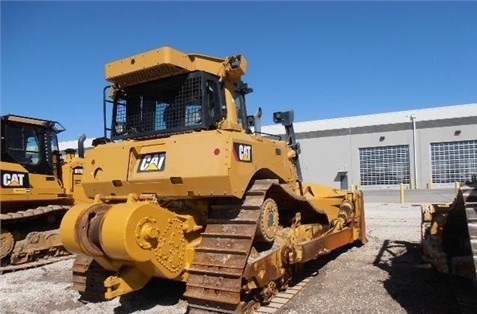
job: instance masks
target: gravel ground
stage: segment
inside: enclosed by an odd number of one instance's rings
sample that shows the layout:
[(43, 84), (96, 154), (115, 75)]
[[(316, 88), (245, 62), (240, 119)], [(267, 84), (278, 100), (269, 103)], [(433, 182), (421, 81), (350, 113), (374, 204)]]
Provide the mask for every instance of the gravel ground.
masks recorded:
[[(458, 313), (455, 299), (446, 279), (421, 262), (419, 254), (420, 228), (420, 207), (408, 204), (366, 203), (366, 215), (368, 243), (360, 247), (352, 246), (342, 249), (328, 256), (321, 262), (316, 275), (302, 291), (276, 313), (282, 314), (324, 313)], [(0, 275), (0, 313), (145, 313), (185, 313), (187, 304), (182, 295), (185, 289), (184, 284), (169, 281), (153, 280), (142, 290), (107, 302), (83, 304), (78, 300), (79, 294), (71, 288), (71, 267), (74, 260), (68, 260), (30, 270)]]
[(319, 270), (318, 275), (301, 292), (293, 301), (282, 308), (279, 313), (297, 314), (306, 313), (427, 313), (459, 313), (452, 291), (443, 275), (437, 273), (421, 262), (419, 249), (420, 233), (420, 207), (407, 204), (393, 204), (369, 203), (365, 205), (368, 243), (360, 247), (352, 247), (337, 253), (338, 257), (331, 256), (329, 262)]

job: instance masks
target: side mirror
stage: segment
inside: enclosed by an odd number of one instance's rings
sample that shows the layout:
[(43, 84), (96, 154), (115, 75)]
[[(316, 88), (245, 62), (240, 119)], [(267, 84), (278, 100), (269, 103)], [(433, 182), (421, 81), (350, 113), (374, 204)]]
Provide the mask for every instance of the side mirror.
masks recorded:
[(294, 114), (293, 110), (289, 110), (291, 111), (275, 112), (273, 114), (273, 119), (274, 123), (280, 123), (285, 126), (289, 126), (293, 124), (294, 118)]

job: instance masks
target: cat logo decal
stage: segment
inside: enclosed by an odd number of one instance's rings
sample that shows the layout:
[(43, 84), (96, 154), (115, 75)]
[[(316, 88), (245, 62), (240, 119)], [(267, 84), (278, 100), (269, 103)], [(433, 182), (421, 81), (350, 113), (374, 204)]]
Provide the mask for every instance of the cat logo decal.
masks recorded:
[(139, 165), (137, 172), (157, 172), (164, 171), (165, 167), (165, 159), (166, 155), (165, 152), (161, 152), (163, 153), (159, 153), (147, 154), (141, 157)]
[(238, 143), (234, 143), (233, 146), (234, 146), (234, 150), (235, 156), (238, 161), (247, 162), (252, 162), (252, 146), (250, 145)]

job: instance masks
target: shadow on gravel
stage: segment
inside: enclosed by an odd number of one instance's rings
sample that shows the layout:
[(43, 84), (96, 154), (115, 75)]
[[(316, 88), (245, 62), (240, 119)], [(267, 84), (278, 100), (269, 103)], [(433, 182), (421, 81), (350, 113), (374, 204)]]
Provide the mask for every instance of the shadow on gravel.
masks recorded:
[[(299, 274), (295, 274), (289, 285), (290, 288), (300, 283), (304, 278), (319, 276), (319, 274), (326, 265), (348, 251), (353, 248), (362, 246), (362, 244), (353, 243), (343, 246), (332, 251), (328, 254), (321, 256), (314, 260), (305, 263), (303, 271)], [(286, 303), (274, 313), (278, 314), (295, 313), (300, 313), (300, 307), (313, 299), (317, 299), (317, 293), (315, 288), (312, 288), (314, 284), (311, 284), (309, 288), (304, 288), (288, 302)], [(317, 310), (315, 313), (325, 313)], [(321, 285), (319, 281), (315, 282)]]
[(385, 240), (373, 264), (389, 274), (389, 278), (383, 282), (383, 285), (390, 295), (410, 314), (456, 314), (461, 313), (453, 292), (446, 275), (439, 273), (425, 264), (421, 259), (419, 244), (405, 241), (397, 241)]
[[(120, 297), (120, 306), (114, 309), (114, 314), (128, 314), (137, 311), (143, 311), (148, 310), (158, 305), (165, 306), (170, 306), (178, 304), (181, 300), (185, 291), (185, 284), (182, 282), (175, 281), (156, 278), (153, 278), (144, 288)], [(185, 304), (184, 306), (184, 312), (185, 310)]]
[(299, 283), (304, 278), (308, 276), (315, 276), (319, 273), (321, 269), (329, 263), (337, 258), (342, 254), (343, 254), (354, 247), (359, 247), (363, 244), (352, 243), (336, 249), (325, 255), (320, 256), (317, 258), (306, 263), (305, 263), (303, 272), (300, 274), (296, 274), (290, 283), (290, 287), (291, 287)]

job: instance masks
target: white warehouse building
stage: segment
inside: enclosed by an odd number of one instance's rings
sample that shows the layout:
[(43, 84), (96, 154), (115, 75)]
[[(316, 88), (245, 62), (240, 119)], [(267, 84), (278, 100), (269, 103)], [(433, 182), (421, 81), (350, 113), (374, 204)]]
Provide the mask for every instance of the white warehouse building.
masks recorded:
[[(294, 129), (301, 148), (300, 160), (304, 181), (311, 181), (338, 188), (347, 189), (356, 186), (362, 189), (379, 188), (398, 188), (402, 182), (407, 188), (429, 188), (454, 186), (456, 182), (469, 180), (472, 174), (477, 174), (477, 103), (365, 115), (294, 123)], [(281, 124), (261, 127), (261, 133), (280, 135), (284, 133), (284, 128)], [(77, 141), (60, 142), (60, 150), (77, 147)], [(84, 145), (91, 147), (91, 139), (87, 139)]]
[[(457, 182), (469, 180), (472, 174), (477, 174), (477, 103), (470, 104), (357, 116), (295, 123), (294, 127), (302, 152), (300, 158), (304, 181), (313, 181), (339, 188), (349, 188), (353, 185), (363, 189), (371, 188), (397, 187), (402, 183), (411, 188), (429, 188), (443, 186), (452, 186)], [(263, 127), (262, 132), (274, 134), (284, 133), (281, 125)]]

